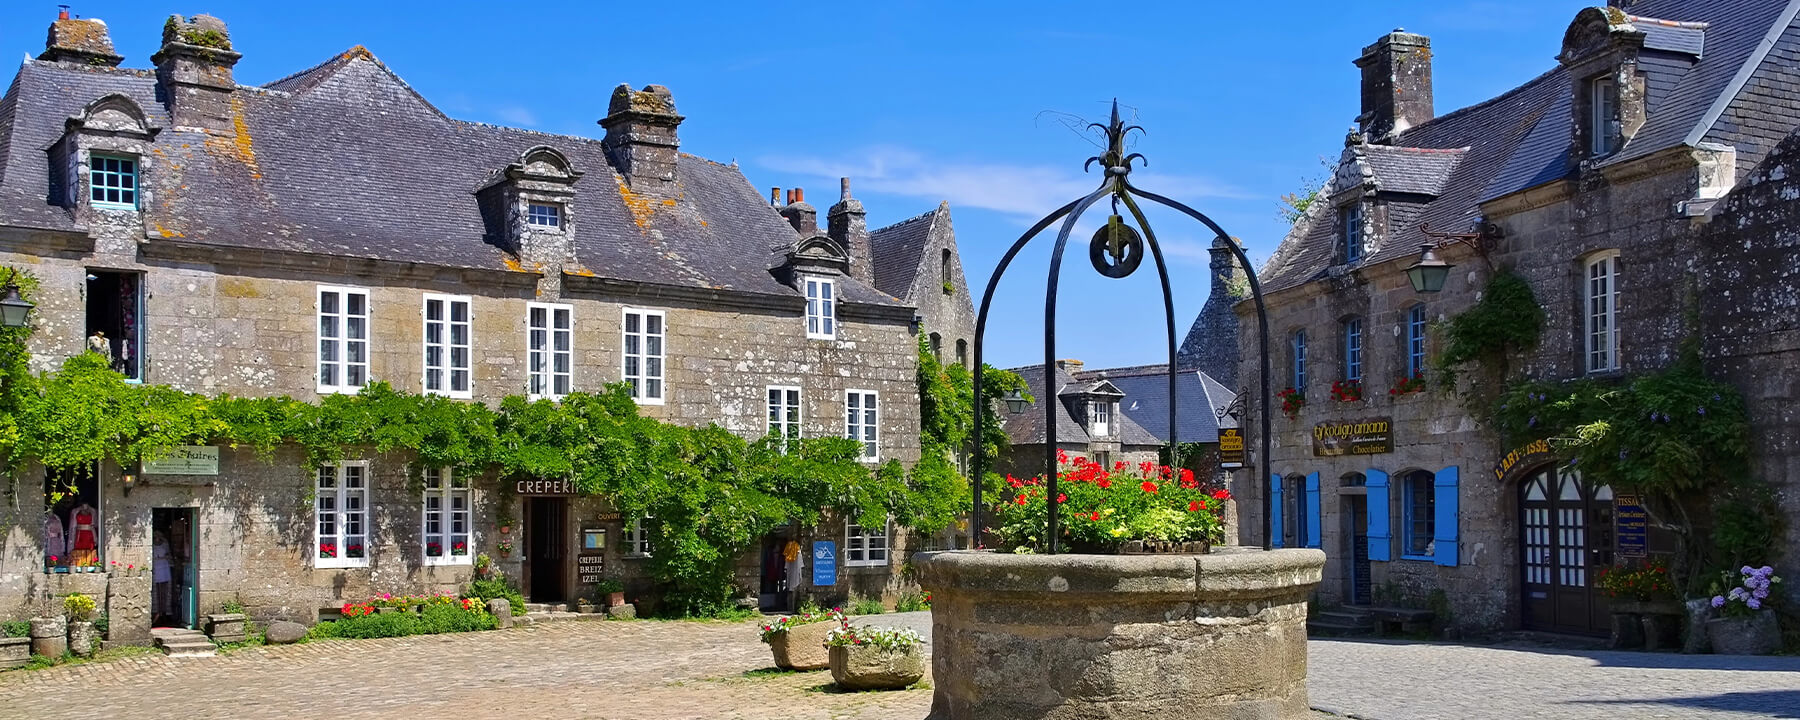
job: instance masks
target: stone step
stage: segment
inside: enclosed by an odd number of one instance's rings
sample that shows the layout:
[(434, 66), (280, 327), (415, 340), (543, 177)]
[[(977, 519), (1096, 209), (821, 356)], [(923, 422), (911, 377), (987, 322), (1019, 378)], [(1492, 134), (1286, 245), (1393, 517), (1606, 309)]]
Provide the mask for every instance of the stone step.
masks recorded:
[(541, 613), (568, 612), (572, 609), (568, 603), (526, 603), (525, 606), (528, 613)]
[(525, 617), (531, 618), (533, 623), (555, 622), (575, 620), (586, 618), (605, 618), (604, 614), (585, 614), (574, 612), (553, 610), (539, 611), (531, 610)]
[(1312, 620), (1328, 622), (1337, 624), (1364, 627), (1373, 629), (1375, 622), (1367, 614), (1353, 610), (1331, 609), (1329, 610), (1322, 610), (1312, 615)]
[(172, 657), (213, 657), (216, 653), (216, 645), (203, 635), (188, 636), (160, 637), (155, 638), (155, 645), (162, 650), (165, 655)]

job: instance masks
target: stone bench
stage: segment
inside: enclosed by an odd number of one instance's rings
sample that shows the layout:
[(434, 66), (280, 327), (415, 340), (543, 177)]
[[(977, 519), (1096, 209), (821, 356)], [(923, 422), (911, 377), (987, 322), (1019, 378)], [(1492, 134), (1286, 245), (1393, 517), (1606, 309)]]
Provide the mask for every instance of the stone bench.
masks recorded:
[(1432, 611), (1394, 607), (1370, 607), (1363, 610), (1366, 616), (1373, 620), (1381, 634), (1412, 634), (1429, 632), (1436, 615)]

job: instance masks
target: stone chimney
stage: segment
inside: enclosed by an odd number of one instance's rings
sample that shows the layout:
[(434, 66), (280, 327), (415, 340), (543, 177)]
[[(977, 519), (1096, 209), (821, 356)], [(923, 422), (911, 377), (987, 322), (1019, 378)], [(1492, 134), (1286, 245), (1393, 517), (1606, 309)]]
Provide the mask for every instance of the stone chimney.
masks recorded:
[(108, 28), (102, 20), (71, 18), (65, 5), (49, 28), (45, 51), (39, 56), (39, 60), (75, 63), (85, 65), (116, 67), (122, 62), (122, 57), (116, 53), (110, 39)]
[(1357, 119), (1359, 131), (1374, 143), (1385, 143), (1401, 132), (1434, 118), (1430, 41), (1428, 37), (1397, 29), (1364, 49), (1355, 63), (1361, 70), (1361, 113)]
[(1072, 376), (1076, 376), (1083, 370), (1084, 362), (1078, 359), (1060, 359), (1056, 361), (1057, 367)]
[(679, 142), (676, 130), (684, 118), (677, 113), (670, 91), (664, 85), (647, 85), (642, 91), (635, 91), (627, 84), (620, 84), (613, 92), (606, 118), (599, 121), (606, 131), (603, 144), (609, 159), (633, 193), (659, 199), (673, 199), (679, 194), (676, 181)]
[(789, 204), (781, 209), (780, 213), (802, 237), (809, 237), (818, 234), (817, 215), (815, 208), (804, 201), (804, 189), (796, 188), (789, 191), (788, 199)]
[(841, 196), (839, 202), (832, 206), (828, 213), (828, 235), (842, 247), (849, 256), (851, 275), (872, 287), (874, 283), (872, 244), (866, 221), (866, 215), (863, 205), (851, 195), (850, 178), (841, 178)]
[(1177, 368), (1182, 371), (1200, 370), (1227, 387), (1236, 387), (1236, 377), (1241, 356), (1238, 340), (1239, 322), (1233, 306), (1248, 295), (1248, 286), (1241, 266), (1225, 238), (1216, 238), (1210, 249), (1211, 286), (1209, 295), (1199, 315), (1191, 326), (1177, 352)]
[(174, 126), (229, 133), (234, 132), (231, 100), (235, 85), (232, 68), (242, 56), (233, 50), (226, 24), (217, 18), (202, 14), (186, 18), (173, 14), (164, 25), (161, 49), (152, 56), (164, 102), (168, 109)]

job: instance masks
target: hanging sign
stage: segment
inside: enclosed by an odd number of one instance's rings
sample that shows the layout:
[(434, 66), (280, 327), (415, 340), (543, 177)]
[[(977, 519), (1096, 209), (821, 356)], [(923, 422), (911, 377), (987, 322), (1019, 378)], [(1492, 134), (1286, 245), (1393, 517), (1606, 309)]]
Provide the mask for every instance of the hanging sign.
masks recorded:
[(1217, 437), (1220, 469), (1236, 469), (1244, 467), (1246, 459), (1244, 438), (1239, 428), (1218, 428)]
[(1617, 556), (1628, 558), (1644, 558), (1648, 556), (1648, 516), (1637, 495), (1619, 494), (1614, 499)]
[(832, 541), (814, 541), (813, 549), (812, 586), (834, 586), (837, 581), (837, 564), (836, 543)]
[(1393, 451), (1390, 419), (1386, 418), (1320, 423), (1313, 428), (1313, 454), (1319, 457), (1389, 453)]
[(147, 459), (142, 462), (142, 472), (147, 475), (219, 475), (219, 446), (180, 446), (172, 449), (168, 455), (154, 460)]

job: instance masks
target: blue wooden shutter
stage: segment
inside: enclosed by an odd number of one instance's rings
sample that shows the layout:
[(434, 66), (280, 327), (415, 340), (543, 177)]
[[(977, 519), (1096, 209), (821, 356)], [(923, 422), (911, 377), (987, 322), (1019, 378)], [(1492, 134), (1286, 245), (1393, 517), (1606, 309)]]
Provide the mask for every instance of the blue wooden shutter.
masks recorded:
[(1305, 510), (1309, 519), (1307, 526), (1309, 536), (1303, 541), (1304, 547), (1320, 548), (1322, 537), (1322, 513), (1319, 480), (1319, 474), (1315, 472), (1306, 476), (1305, 483)]
[(1283, 499), (1282, 490), (1283, 480), (1280, 475), (1271, 475), (1270, 482), (1270, 536), (1269, 540), (1272, 547), (1283, 547)]
[(1370, 561), (1390, 561), (1391, 543), (1389, 489), (1389, 474), (1376, 469), (1370, 469), (1365, 473), (1367, 494), (1366, 499), (1368, 554)]
[(1459, 565), (1458, 491), (1459, 466), (1451, 466), (1436, 472), (1434, 488), (1435, 521), (1434, 525), (1435, 561), (1437, 565), (1453, 567)]

